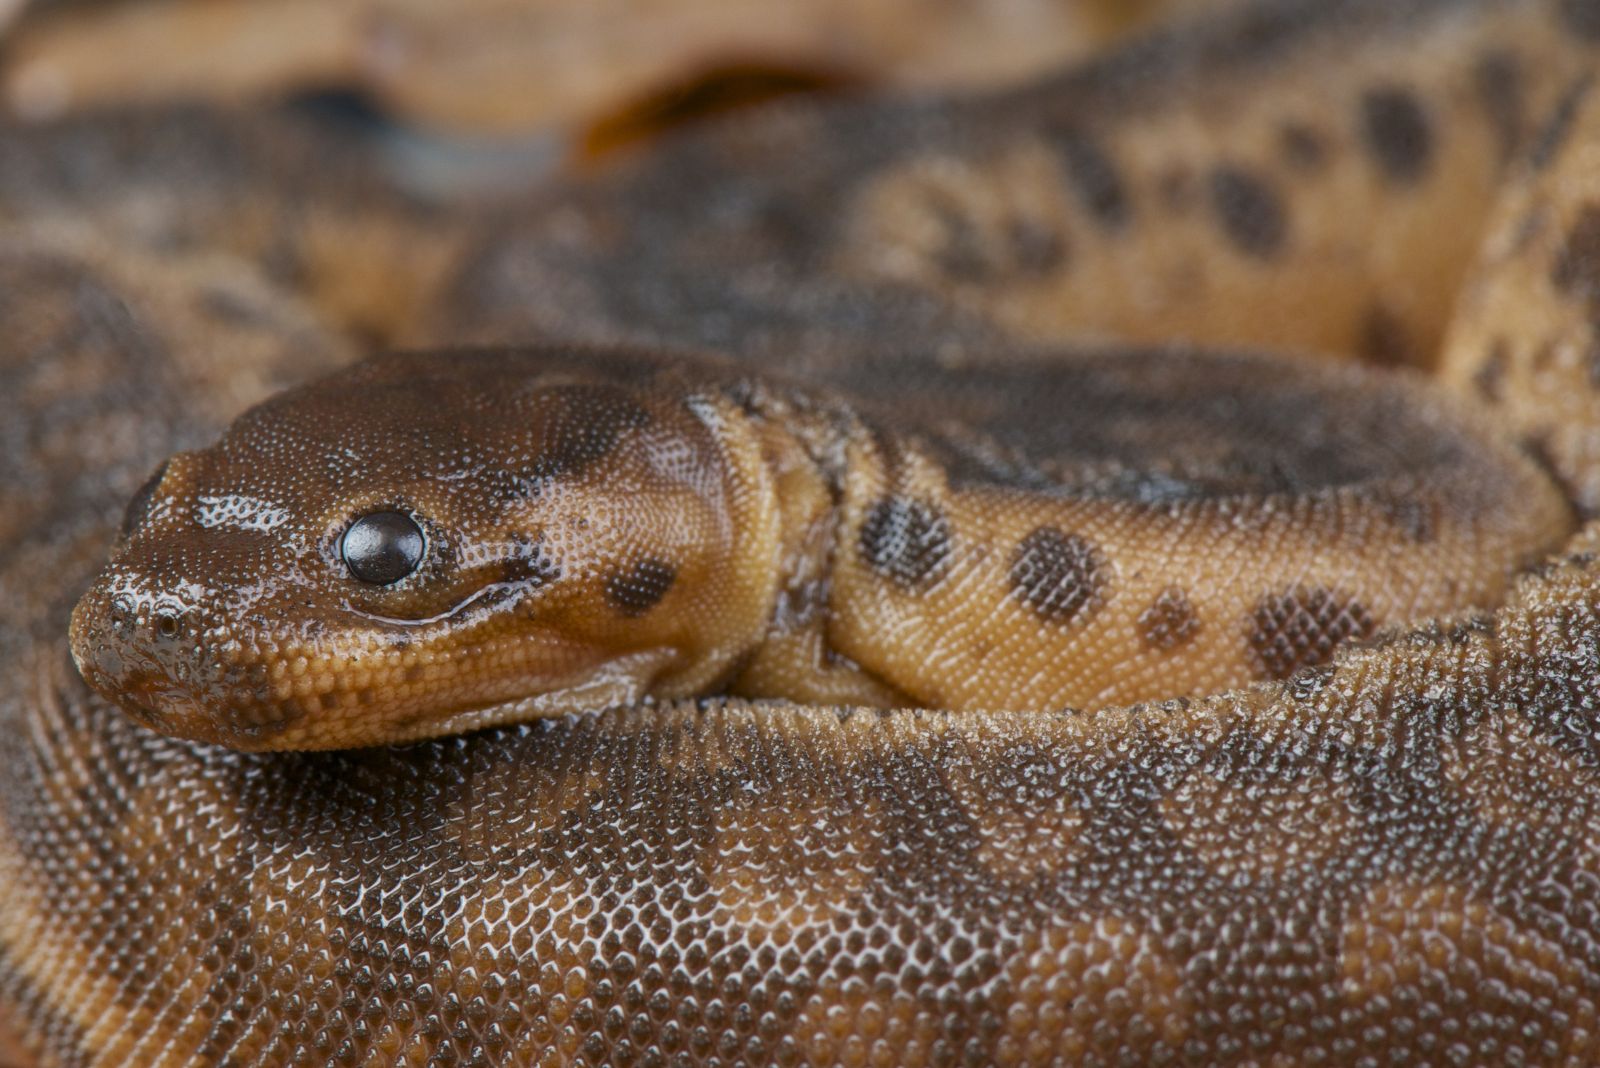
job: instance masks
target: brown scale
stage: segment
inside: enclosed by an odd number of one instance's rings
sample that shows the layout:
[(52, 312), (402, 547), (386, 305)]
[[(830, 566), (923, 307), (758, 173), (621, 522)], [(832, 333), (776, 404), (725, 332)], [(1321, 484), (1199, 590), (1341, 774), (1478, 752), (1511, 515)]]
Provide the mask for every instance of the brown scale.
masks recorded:
[[(1528, 521), (1511, 482), (1452, 471), (1529, 470), (1480, 418), (1414, 382), (1180, 351), (1083, 353), (1060, 366), (892, 360), (838, 360), (829, 383), (806, 391), (704, 390), (700, 424), (740, 459), (724, 473), (769, 477), (787, 506), (769, 528), (787, 566), (764, 623), (789, 623), (790, 664), (829, 663), (844, 694), (863, 665), (810, 639), (842, 590), (911, 609), (961, 578), (976, 521), (1005, 517), (970, 603), (1071, 633), (1123, 610), (1130, 643), (1180, 655), (1223, 632), (1273, 673), (1338, 631), (1372, 636), (1282, 680), (1167, 702), (1070, 714), (862, 710), (722, 699), (645, 704), (406, 746), (325, 753), (245, 753), (151, 733), (84, 685), (67, 656), (65, 591), (87, 585), (142, 474), (217, 429), (215, 413), (260, 388), (252, 356), (321, 362), (340, 350), (319, 333), (269, 340), (300, 304), (253, 274), (227, 345), (189, 308), (205, 264), (56, 252), (30, 280), (39, 300), (0, 300), (6, 335), (70, 353), (64, 377), (47, 360), (7, 364), (5, 461), (61, 492), (60, 510), (0, 530), (0, 725), (0, 998), (26, 1052), (43, 1064), (1087, 1065), (1522, 1064), (1578, 1068), (1600, 1062), (1600, 767), (1595, 716), (1600, 617), (1600, 533), (1590, 527), (1513, 579), (1496, 607), (1432, 620), (1388, 618), (1334, 582), (1271, 584), (1219, 626), (1189, 581), (1165, 582), (1130, 606), (1122, 543), (1067, 518), (1060, 486), (1101, 507), (1340, 485), (1361, 545), (1417, 554), (1402, 573), (1448, 565), (1464, 532)], [(1583, 143), (1550, 137), (1548, 172), (1521, 176), (1567, 225), (1504, 284), (1552, 286), (1556, 320), (1507, 319), (1498, 400), (1512, 416), (1524, 388), (1553, 372), (1520, 331), (1560, 336), (1594, 266), (1576, 223), (1588, 183)], [(577, 574), (584, 604), (641, 631), (695, 585), (693, 561), (652, 544)], [(644, 407), (588, 396), (609, 417), (575, 428), (544, 412), (573, 486), (597, 463), (632, 488), (626, 441), (689, 421), (652, 390)], [(509, 536), (462, 563), (498, 583), (552, 582), (550, 546)], [(135, 510), (125, 554), (176, 517), (161, 510), (204, 470), (191, 452)], [(221, 540), (275, 520), (271, 505), (237, 499), (203, 505)], [(1298, 438), (1339, 444), (1278, 467), (1235, 443)], [(1568, 485), (1584, 485), (1585, 454), (1550, 444), (1534, 450)], [(829, 391), (890, 399), (887, 417), (856, 410), (801, 401)], [(1451, 36), (1429, 33), (1406, 63), (1457, 62)], [(1560, 0), (1571, 35), (1600, 33), (1594, 4)], [(1049, 383), (1068, 383), (1096, 432), (1062, 419)], [(526, 483), (485, 473), (474, 488), (516, 507)], [(1437, 475), (1400, 493), (1382, 475), (1413, 463)], [(439, 410), (471, 385), (466, 375), (437, 383)], [(1239, 390), (1291, 400), (1299, 402), (1233, 406)], [(1243, 437), (1207, 432), (1246, 412)], [(1315, 158), (1314, 138), (1293, 137), (1295, 160)], [(38, 450), (56, 432), (84, 447)], [(1462, 381), (1481, 377), (1482, 337)], [(132, 327), (103, 313), (123, 298)], [(1318, 397), (1340, 418), (1317, 427)], [(704, 364), (667, 363), (700, 382)], [(1314, 522), (1301, 550), (1334, 529)]]
[(1462, 296), (1445, 348), (1441, 372), (1446, 381), (1493, 404), (1554, 471), (1586, 517), (1600, 509), (1600, 392), (1600, 178), (1600, 99), (1588, 77), (1576, 79), (1542, 131), (1517, 181), (1499, 202), (1486, 243)]
[[(1440, 616), (1498, 603), (1509, 580), (1571, 533), (1568, 505), (1532, 461), (1495, 441), (1486, 424), (1406, 383), (1239, 357), (1128, 352), (1008, 370), (1017, 383), (989, 425), (962, 429), (962, 450), (987, 434), (1027, 476), (976, 478), (962, 469), (973, 458), (840, 397), (737, 374), (736, 366), (607, 351), (535, 350), (386, 357), (283, 396), (243, 416), (216, 446), (169, 459), (130, 505), (112, 562), (74, 613), (73, 655), (92, 686), (165, 732), (248, 748), (333, 748), (387, 743), (638, 700), (711, 693), (955, 709), (1083, 707), (1165, 699), (1289, 676), (1389, 621)], [(1144, 621), (1178, 590), (1195, 618), (1182, 649), (1150, 642)], [(1172, 424), (1226, 456), (1228, 487), (1185, 472)], [(1071, 426), (1069, 452), (1019, 438), (1029, 421)], [(810, 614), (778, 609), (818, 584)], [(924, 370), (920, 388), (939, 389), (939, 370)], [(1192, 400), (1203, 386), (1230, 403)]]
[(1592, 67), (1600, 42), (1581, 0), (1285, 1), (1161, 33), (1101, 61), (1003, 93), (842, 106), (781, 108), (699, 132), (598, 180), (552, 189), (516, 208), (475, 251), (415, 339), (440, 344), (536, 336), (708, 347), (831, 368), (894, 346), (978, 358), (1006, 344), (1097, 338), (1244, 344), (1359, 355), (1372, 362), (1432, 367), (1451, 307), (1509, 164), (1571, 81)]

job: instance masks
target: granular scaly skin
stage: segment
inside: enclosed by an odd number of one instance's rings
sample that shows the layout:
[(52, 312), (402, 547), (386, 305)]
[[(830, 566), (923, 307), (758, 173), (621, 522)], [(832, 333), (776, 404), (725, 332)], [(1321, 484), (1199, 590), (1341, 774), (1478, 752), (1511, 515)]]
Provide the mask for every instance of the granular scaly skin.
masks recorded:
[(1361, 355), (1372, 362), (1430, 366), (1489, 208), (1513, 161), (1572, 82), (1592, 67), (1598, 47), (1587, 0), (1283, 0), (1158, 35), (1086, 66), (1003, 93), (774, 109), (688, 136), (588, 184), (555, 188), (521, 207), (473, 253), (417, 339), (439, 344), (543, 337), (710, 347), (833, 368), (889, 350), (978, 359), (1001, 345), (1059, 339), (1199, 340)]
[[(284, 394), (242, 416), (215, 445), (170, 457), (129, 505), (112, 559), (73, 612), (72, 655), (90, 686), (165, 733), (248, 749), (315, 749), (390, 744), (611, 704), (719, 693), (817, 703), (961, 710), (1095, 707), (1210, 693), (1261, 679), (1282, 680), (1383, 625), (1497, 605), (1512, 578), (1571, 534), (1571, 513), (1552, 480), (1478, 413), (1389, 375), (1216, 353), (1120, 350), (996, 368), (919, 368), (912, 380), (861, 397), (752, 372), (735, 363), (630, 351), (550, 347), (387, 355)], [(352, 545), (373, 522), (414, 538), (415, 560), (375, 578), (352, 561)], [(989, 387), (991, 407), (982, 417), (947, 398)]]
[[(1324, 590), (1263, 597), (1235, 633), (1259, 636), (1260, 683), (1210, 696), (1085, 711), (852, 711), (825, 703), (669, 700), (386, 749), (248, 754), (149, 732), (83, 684), (65, 646), (68, 609), (111, 551), (121, 507), (166, 454), (211, 439), (230, 405), (255, 400), (274, 377), (339, 359), (340, 343), (300, 328), (299, 303), (250, 274), (238, 287), (252, 309), (227, 346), (184, 303), (203, 267), (55, 251), (31, 301), (0, 302), (3, 332), (69, 355), (66, 378), (6, 348), (8, 374), (27, 386), (5, 427), (27, 446), (4, 495), (33, 510), (27, 523), (0, 527), (0, 590), (10, 614), (0, 640), (0, 992), (25, 1047), (44, 1064), (1269, 1065), (1592, 1065), (1600, 1058), (1600, 532), (1590, 525), (1511, 580), (1499, 606), (1432, 620), (1387, 620)], [(929, 354), (876, 363), (833, 360), (824, 390), (881, 399), (925, 433), (874, 437), (886, 469), (964, 492), (1040, 493), (1065, 474), (1100, 492), (1211, 497), (1310, 479), (1311, 467), (1244, 464), (1205, 432), (1175, 458), (1167, 446), (1228, 417), (1239, 391), (1219, 368), (1261, 367), (1261, 380), (1310, 380), (1240, 357), (1120, 349), (1125, 382), (1142, 381), (1167, 419), (1150, 418), (1104, 353), (1079, 353), (1058, 368), (970, 363), (912, 375)], [(1502, 276), (1486, 250), (1479, 292), (1524, 285), (1557, 316), (1514, 325), (1559, 334), (1600, 273), (1581, 224), (1593, 178), (1564, 138), (1588, 127), (1578, 114), (1547, 132), (1547, 179), (1535, 154), (1507, 192), (1563, 223)], [(1075, 627), (1109, 587), (1050, 581), (1116, 551), (1054, 522), (991, 545), (1031, 627)], [(847, 547), (887, 585), (936, 581), (963, 518), (920, 502), (864, 507)], [(1518, 420), (1522, 385), (1593, 391), (1571, 347), (1524, 346), (1517, 335), (1489, 400)], [(1202, 601), (1162, 589), (1131, 622), (1156, 650), (1187, 648)], [(1389, 501), (1383, 537), (1447, 542), (1466, 512), (1417, 506), (1414, 494)], [(1564, 486), (1586, 485), (1585, 407), (1562, 409), (1581, 447), (1527, 443)], [(1074, 381), (1100, 432), (1079, 437), (1046, 414), (1050, 382)], [(1505, 449), (1471, 411), (1429, 439), (1442, 453)], [(1562, 19), (1569, 44), (1600, 34), (1592, 4), (1495, 7)], [(662, 586), (661, 568), (640, 569), (616, 589), (630, 612)], [(1419, 69), (1456, 60), (1448, 33), (1403, 53)], [(1327, 662), (1298, 668), (1292, 655), (1336, 634), (1348, 640)], [(107, 328), (106, 300), (73, 300), (96, 286), (128, 309)], [(1408, 157), (1392, 144), (1375, 160), (1404, 176)], [(1390, 132), (1407, 124), (1392, 100), (1376, 107)], [(82, 441), (81, 451), (41, 448), (52, 432)], [(1210, 372), (1175, 408), (1182, 375)], [(1274, 440), (1264, 414), (1244, 440)], [(1392, 464), (1427, 458), (1414, 440)], [(59, 511), (37, 487), (61, 486)], [(1310, 415), (1287, 425), (1315, 438)]]

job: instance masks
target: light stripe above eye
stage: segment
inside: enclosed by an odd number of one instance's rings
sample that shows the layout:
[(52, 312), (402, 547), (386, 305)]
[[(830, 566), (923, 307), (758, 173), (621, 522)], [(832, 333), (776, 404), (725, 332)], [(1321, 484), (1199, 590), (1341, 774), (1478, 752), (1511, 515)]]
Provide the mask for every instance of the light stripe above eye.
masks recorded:
[(211, 529), (225, 527), (260, 532), (269, 532), (286, 524), (292, 515), (288, 509), (258, 498), (239, 494), (198, 497), (195, 509), (195, 520), (201, 528)]

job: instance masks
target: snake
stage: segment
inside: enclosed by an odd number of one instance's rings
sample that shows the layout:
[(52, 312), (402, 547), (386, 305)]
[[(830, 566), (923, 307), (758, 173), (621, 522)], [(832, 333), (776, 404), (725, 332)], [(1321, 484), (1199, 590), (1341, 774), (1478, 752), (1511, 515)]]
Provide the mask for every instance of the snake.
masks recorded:
[[(786, 104), (673, 138), (609, 169), (461, 219), (351, 190), (269, 122), (180, 120), (225, 159), (241, 141), (273, 161), (248, 225), (228, 228), (227, 196), (163, 199), (164, 144), (118, 154), (139, 211), (98, 190), (0, 174), (0, 189), (57, 206), (0, 236), (12, 401), (0, 581), (17, 623), (1, 632), (0, 999), (22, 1049), (42, 1064), (1588, 1065), (1600, 1058), (1600, 571), (1595, 352), (1600, 334), (1600, 8), (1583, 0), (1259, 0), (1024, 87), (975, 96)], [(108, 135), (75, 119), (32, 136), (39, 169), (65, 146)], [(409, 238), (433, 233), (452, 250), (397, 261)], [(308, 268), (372, 257), (353, 279)], [(403, 350), (358, 361), (370, 337)], [(387, 267), (403, 297), (376, 300)]]

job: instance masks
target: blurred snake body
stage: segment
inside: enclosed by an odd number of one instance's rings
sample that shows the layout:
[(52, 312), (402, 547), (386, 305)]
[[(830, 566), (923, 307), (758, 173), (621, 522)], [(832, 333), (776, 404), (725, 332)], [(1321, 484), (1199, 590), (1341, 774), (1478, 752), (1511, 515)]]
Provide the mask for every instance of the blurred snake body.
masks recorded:
[[(47, 1064), (1587, 1065), (1600, 1061), (1600, 470), (1600, 95), (1600, 6), (1583, 0), (1268, 1), (1033, 86), (987, 97), (779, 109), (686, 137), (477, 226), (449, 268), (383, 261), (435, 303), (389, 326), (411, 349), (335, 370), (256, 404), (213, 438), (229, 356), (191, 360), (219, 330), (258, 340), (295, 378), (340, 361), (338, 332), (379, 308), (355, 267), (319, 290), (319, 270), (393, 248), (418, 218), (383, 202), (335, 212), (312, 195), (267, 253), (257, 231), (213, 217), (241, 282), (57, 244), (0, 247), (22, 345), (46, 336), (60, 371), (17, 370), (31, 452), (60, 498), (26, 495), (33, 467), (14, 461), (19, 529), (1, 528), (0, 588), (18, 604), (0, 699), (0, 991), (25, 1048)], [(129, 391), (198, 416), (147, 441), (126, 430)], [(49, 412), (78, 428), (94, 462), (51, 442)], [(287, 303), (273, 266), (292, 253), (307, 303)]]

